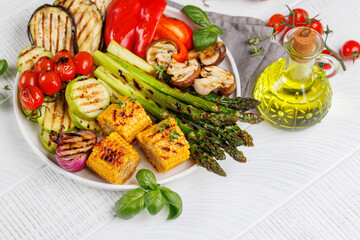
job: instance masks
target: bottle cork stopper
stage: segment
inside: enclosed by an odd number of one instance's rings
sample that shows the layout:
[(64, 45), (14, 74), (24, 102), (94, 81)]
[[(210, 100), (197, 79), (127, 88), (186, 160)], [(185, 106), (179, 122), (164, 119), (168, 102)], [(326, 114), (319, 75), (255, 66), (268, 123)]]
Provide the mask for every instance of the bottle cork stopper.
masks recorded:
[(312, 29), (308, 28), (299, 28), (294, 34), (294, 39), (293, 46), (296, 52), (300, 53), (301, 54), (308, 54), (312, 52), (313, 51), (316, 39), (316, 34)]

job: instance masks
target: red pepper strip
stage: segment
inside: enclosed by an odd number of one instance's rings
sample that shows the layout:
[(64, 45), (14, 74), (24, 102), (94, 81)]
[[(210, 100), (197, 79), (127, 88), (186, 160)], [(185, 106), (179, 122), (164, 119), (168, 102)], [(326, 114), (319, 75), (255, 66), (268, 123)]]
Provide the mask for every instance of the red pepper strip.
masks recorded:
[(176, 61), (180, 62), (184, 62), (188, 55), (188, 51), (186, 45), (171, 31), (162, 25), (159, 24), (157, 27), (156, 32), (155, 30), (154, 40), (162, 38), (167, 38), (172, 40), (176, 43), (178, 48), (178, 52), (177, 54), (173, 54), (172, 56)]
[(141, 9), (141, 14), (140, 21), (137, 26), (135, 32), (135, 42), (133, 52), (140, 57), (145, 58), (145, 52), (148, 46), (151, 42), (155, 32), (155, 30), (164, 11), (166, 7), (167, 3), (165, 0), (144, 0)]
[(193, 38), (192, 40), (193, 31), (186, 23), (180, 20), (173, 18), (168, 17), (164, 15), (160, 18), (159, 24), (167, 28), (175, 34), (186, 46), (188, 50), (192, 49), (193, 47)]
[(113, 39), (121, 45), (127, 49), (132, 50), (134, 43), (135, 33), (135, 29), (138, 23), (139, 23), (142, 3), (142, 0), (113, 0), (109, 5), (107, 9), (107, 14), (105, 28), (104, 32), (106, 45), (108, 45), (112, 39)]

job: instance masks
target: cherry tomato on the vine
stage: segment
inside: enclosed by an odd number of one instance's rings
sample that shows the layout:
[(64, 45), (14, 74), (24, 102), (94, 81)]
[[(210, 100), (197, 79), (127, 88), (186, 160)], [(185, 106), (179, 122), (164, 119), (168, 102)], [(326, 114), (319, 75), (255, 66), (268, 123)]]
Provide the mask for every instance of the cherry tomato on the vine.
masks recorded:
[(60, 91), (62, 84), (60, 77), (53, 71), (43, 71), (39, 76), (39, 86), (43, 93), (47, 95), (53, 95)]
[(63, 49), (65, 50), (62, 50), (56, 53), (53, 59), (54, 61), (55, 64), (61, 57), (68, 57), (69, 59), (73, 59), (73, 55), (67, 50)]
[(267, 26), (269, 26), (273, 27), (275, 32), (278, 33), (279, 33), (284, 30), (285, 26), (282, 22), (286, 22), (286, 20), (284, 16), (280, 14), (274, 14), (269, 20), (267, 24)]
[(22, 104), (26, 109), (31, 110), (35, 110), (42, 105), (44, 101), (44, 97), (42, 92), (39, 87), (35, 86), (30, 86), (23, 88), (20, 93), (20, 100)]
[[(321, 35), (323, 34), (323, 27), (320, 21), (316, 22), (312, 22), (309, 26), (309, 28), (311, 28), (315, 30)], [(316, 19), (313, 20), (317, 21)]]
[[(309, 16), (308, 14), (304, 9), (298, 8), (294, 9), (292, 9), (293, 13), (294, 13), (294, 17), (290, 16), (289, 15), (289, 19), (288, 23), (290, 24), (294, 24), (300, 26), (301, 24), (306, 22), (306, 19), (307, 17), (308, 20)], [(306, 17), (305, 19), (305, 15)]]
[(34, 70), (35, 73), (39, 74), (43, 71), (50, 71), (54, 69), (54, 61), (50, 58), (46, 56), (44, 56), (39, 59), (35, 65)]
[(23, 90), (22, 89), (28, 86), (39, 86), (38, 83), (38, 74), (32, 71), (26, 70), (28, 71), (23, 72), (20, 77), (19, 79), (19, 83), (18, 84), (19, 90)]
[(61, 57), (55, 64), (54, 69), (55, 73), (57, 73), (62, 81), (67, 81), (71, 80), (75, 77), (76, 71), (75, 65), (73, 61), (67, 57)]
[[(330, 53), (327, 49), (324, 49), (322, 52), (322, 54), (325, 54), (330, 55), (334, 57), (336, 57), (331, 54)], [(325, 70), (327, 70), (331, 68), (331, 65), (327, 63), (326, 62), (323, 68)]]
[[(350, 55), (355, 52), (360, 52), (360, 45), (357, 41), (353, 40), (349, 40), (351, 41), (347, 41), (343, 46), (340, 51), (340, 55), (344, 58), (349, 56)], [(346, 60), (354, 60), (351, 57)], [(356, 59), (358, 58), (357, 56)]]
[(76, 68), (76, 73), (82, 74), (83, 75), (87, 75), (92, 71), (93, 63), (93, 59), (91, 54), (87, 52), (83, 51), (76, 54), (73, 60), (74, 63)]

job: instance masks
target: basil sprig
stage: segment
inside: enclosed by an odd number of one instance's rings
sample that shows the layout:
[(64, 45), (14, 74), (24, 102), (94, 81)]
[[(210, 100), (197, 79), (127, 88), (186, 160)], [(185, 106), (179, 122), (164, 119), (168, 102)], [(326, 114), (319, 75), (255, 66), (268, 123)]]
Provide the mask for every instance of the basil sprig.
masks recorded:
[(169, 205), (169, 212), (168, 219), (174, 219), (178, 217), (182, 212), (182, 201), (179, 195), (171, 190), (165, 187), (161, 187), (160, 184), (157, 184), (155, 175), (149, 170), (145, 169), (140, 169), (136, 175), (136, 178), (141, 188), (135, 189), (130, 191), (122, 196), (115, 204), (116, 216), (123, 219), (130, 219), (141, 211), (146, 207), (151, 215), (155, 215), (159, 213), (163, 208), (166, 201)]
[(222, 29), (218, 26), (214, 25), (211, 24), (209, 19), (206, 13), (201, 9), (195, 6), (191, 5), (186, 5), (182, 10), (183, 13), (187, 16), (195, 23), (200, 26), (204, 27), (203, 29), (195, 30), (193, 34), (193, 39), (194, 47), (196, 51), (201, 51), (205, 49), (213, 44), (217, 42), (218, 36), (218, 35), (222, 35), (223, 33)]

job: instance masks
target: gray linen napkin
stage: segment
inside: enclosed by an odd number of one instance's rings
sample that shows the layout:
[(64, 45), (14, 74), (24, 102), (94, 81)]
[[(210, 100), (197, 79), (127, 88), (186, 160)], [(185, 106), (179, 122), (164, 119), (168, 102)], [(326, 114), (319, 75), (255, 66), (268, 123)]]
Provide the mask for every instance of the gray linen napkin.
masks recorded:
[[(266, 27), (264, 22), (262, 20), (249, 17), (244, 17), (232, 16), (211, 12), (207, 12), (211, 23), (220, 26), (225, 33), (220, 37), (225, 43), (227, 47), (231, 52), (238, 68), (242, 90), (241, 91), (243, 97), (251, 97), (253, 85), (256, 80), (258, 75), (269, 65), (275, 61), (273, 59), (260, 55), (251, 57), (250, 52), (252, 49), (248, 42), (249, 37), (256, 37), (265, 38), (267, 34), (271, 34), (273, 30), (271, 27)], [(265, 54), (275, 59), (286, 56), (286, 52), (280, 44), (269, 39), (260, 42), (257, 46), (258, 48), (263, 47)], [(168, 1), (168, 5), (176, 8), (181, 9), (183, 5)]]

